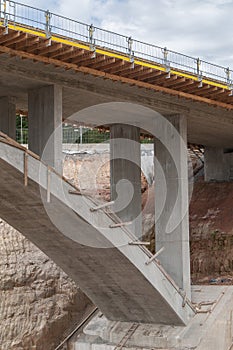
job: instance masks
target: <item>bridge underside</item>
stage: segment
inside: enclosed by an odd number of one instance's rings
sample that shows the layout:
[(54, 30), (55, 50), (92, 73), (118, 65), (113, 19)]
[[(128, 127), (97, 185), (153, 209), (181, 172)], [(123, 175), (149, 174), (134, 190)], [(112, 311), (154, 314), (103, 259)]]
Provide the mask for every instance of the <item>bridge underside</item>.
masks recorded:
[(63, 87), (63, 119), (67, 118), (78, 111), (91, 106), (102, 103), (115, 101), (137, 103), (151, 108), (161, 113), (166, 116), (175, 113), (183, 114), (187, 116), (188, 128), (188, 142), (197, 144), (206, 145), (213, 147), (232, 147), (233, 120), (232, 111), (220, 107), (208, 105), (207, 103), (195, 102), (186, 98), (170, 95), (163, 92), (155, 91), (134, 85), (110, 80), (103, 77), (94, 77), (93, 75), (57, 67), (51, 64), (46, 64), (11, 56), (3, 53), (0, 57), (0, 96), (8, 96), (12, 98), (18, 110), (28, 111), (28, 91), (52, 84), (57, 84)]

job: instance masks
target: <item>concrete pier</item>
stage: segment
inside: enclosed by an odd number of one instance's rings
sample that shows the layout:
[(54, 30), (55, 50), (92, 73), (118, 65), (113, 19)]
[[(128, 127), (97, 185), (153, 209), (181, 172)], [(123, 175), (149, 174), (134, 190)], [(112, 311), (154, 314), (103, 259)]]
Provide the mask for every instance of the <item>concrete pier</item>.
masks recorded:
[(10, 137), (14, 139), (16, 138), (16, 108), (15, 103), (13, 98), (6, 96), (0, 98), (0, 130), (6, 134)]
[(28, 96), (29, 129), (29, 149), (40, 156), (48, 164), (54, 167), (59, 171), (61, 171), (62, 157), (62, 87), (55, 85), (48, 86), (36, 89), (30, 90)]
[[(187, 163), (188, 165), (186, 142), (187, 144), (187, 124), (186, 117), (182, 115), (173, 115), (167, 118), (170, 124), (165, 127), (162, 125), (158, 125), (158, 132), (161, 136), (162, 143), (159, 139), (155, 139), (155, 218), (156, 252), (164, 247), (164, 251), (159, 255), (159, 259), (162, 265), (168, 273), (174, 280), (181, 289), (183, 289), (187, 296), (190, 297), (190, 264), (189, 241), (189, 225), (188, 202), (188, 174)], [(172, 156), (168, 150), (172, 150), (174, 153)]]
[(110, 143), (110, 161), (111, 183), (111, 199), (116, 201), (114, 209), (116, 214), (118, 215), (123, 222), (133, 222), (130, 227), (137, 237), (141, 237), (142, 233), (141, 201), (141, 160), (140, 137), (140, 128), (134, 126), (122, 124), (113, 124), (110, 129), (111, 136)]
[(204, 159), (205, 159), (204, 167), (205, 181), (208, 182), (214, 181), (221, 182), (230, 181), (232, 180), (233, 170), (233, 153), (224, 153), (224, 149), (223, 148), (211, 147), (205, 147)]

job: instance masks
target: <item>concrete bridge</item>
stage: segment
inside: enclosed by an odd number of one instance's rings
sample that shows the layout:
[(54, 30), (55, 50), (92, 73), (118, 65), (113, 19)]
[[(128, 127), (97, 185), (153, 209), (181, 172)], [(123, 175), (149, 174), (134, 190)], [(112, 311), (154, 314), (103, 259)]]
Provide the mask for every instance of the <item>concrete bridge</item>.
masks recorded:
[[(205, 181), (230, 181), (232, 174), (232, 162), (233, 105), (231, 71), (196, 59), (143, 43), (63, 18), (65, 24), (59, 27), (60, 16), (4, 0), (1, 4), (0, 39), (0, 129), (12, 139), (2, 133), (0, 146), (1, 160), (1, 203), (0, 216), (25, 235), (67, 272), (108, 318), (116, 320), (172, 324), (186, 324), (195, 312), (190, 302), (189, 234), (188, 201), (188, 173), (187, 142), (205, 145)], [(103, 125), (111, 129), (111, 189), (113, 208), (105, 207), (93, 212), (89, 210), (99, 203), (92, 203), (90, 198), (70, 194), (71, 186), (60, 176), (62, 144), (61, 123), (71, 116), (71, 121), (93, 125)], [(141, 241), (140, 160), (140, 133), (146, 133), (155, 138), (156, 164), (160, 164), (161, 171), (156, 172), (156, 210), (162, 209), (156, 221), (156, 249), (160, 252), (158, 264), (157, 256), (152, 257)], [(29, 122), (29, 153), (14, 142), (16, 110), (28, 112)], [(125, 210), (113, 210), (117, 197), (117, 185), (124, 178), (129, 185), (123, 186), (123, 199), (127, 199), (129, 188), (133, 186), (133, 198)], [(172, 215), (178, 223), (167, 233), (167, 226)], [(115, 35), (124, 45), (114, 44)], [(67, 30), (69, 22), (76, 30)], [(154, 54), (150, 56), (146, 50), (150, 47)], [(26, 8), (31, 15), (25, 18)], [(119, 162), (117, 158), (125, 158), (124, 162)], [(185, 56), (186, 64), (181, 63)], [(167, 196), (164, 201), (164, 194), (167, 190)]]

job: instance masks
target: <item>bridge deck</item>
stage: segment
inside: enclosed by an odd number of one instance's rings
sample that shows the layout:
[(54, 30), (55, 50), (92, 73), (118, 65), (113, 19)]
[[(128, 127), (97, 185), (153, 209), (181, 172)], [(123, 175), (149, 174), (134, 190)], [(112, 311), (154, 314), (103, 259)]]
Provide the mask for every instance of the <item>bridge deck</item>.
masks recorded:
[(0, 54), (8, 53), (12, 56), (17, 56), (26, 59), (30, 59), (48, 64), (53, 64), (58, 67), (62, 67), (89, 74), (96, 76), (101, 76), (115, 81), (119, 81), (177, 96), (184, 97), (193, 100), (219, 106), (228, 109), (233, 109), (233, 97), (229, 86), (226, 82), (216, 80), (203, 76), (200, 82), (200, 77), (187, 71), (173, 68), (168, 70), (164, 65), (144, 59), (135, 57), (133, 64), (128, 55), (99, 46), (95, 46), (95, 52), (89, 43), (70, 39), (59, 35), (53, 35), (48, 39), (45, 32), (34, 28), (19, 24), (8, 23), (7, 32), (3, 22), (0, 21)]

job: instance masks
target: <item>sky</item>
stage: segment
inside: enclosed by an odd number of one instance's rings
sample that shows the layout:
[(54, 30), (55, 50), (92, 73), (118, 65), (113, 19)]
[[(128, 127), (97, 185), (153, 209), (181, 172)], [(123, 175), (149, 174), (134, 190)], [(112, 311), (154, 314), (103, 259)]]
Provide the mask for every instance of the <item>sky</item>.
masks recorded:
[(233, 0), (39, 0), (22, 0), (22, 3), (44, 9), (48, 9), (53, 12), (66, 16), (79, 21), (94, 25), (129, 36), (133, 38), (196, 57), (233, 69), (233, 23), (232, 19), (233, 9)]

